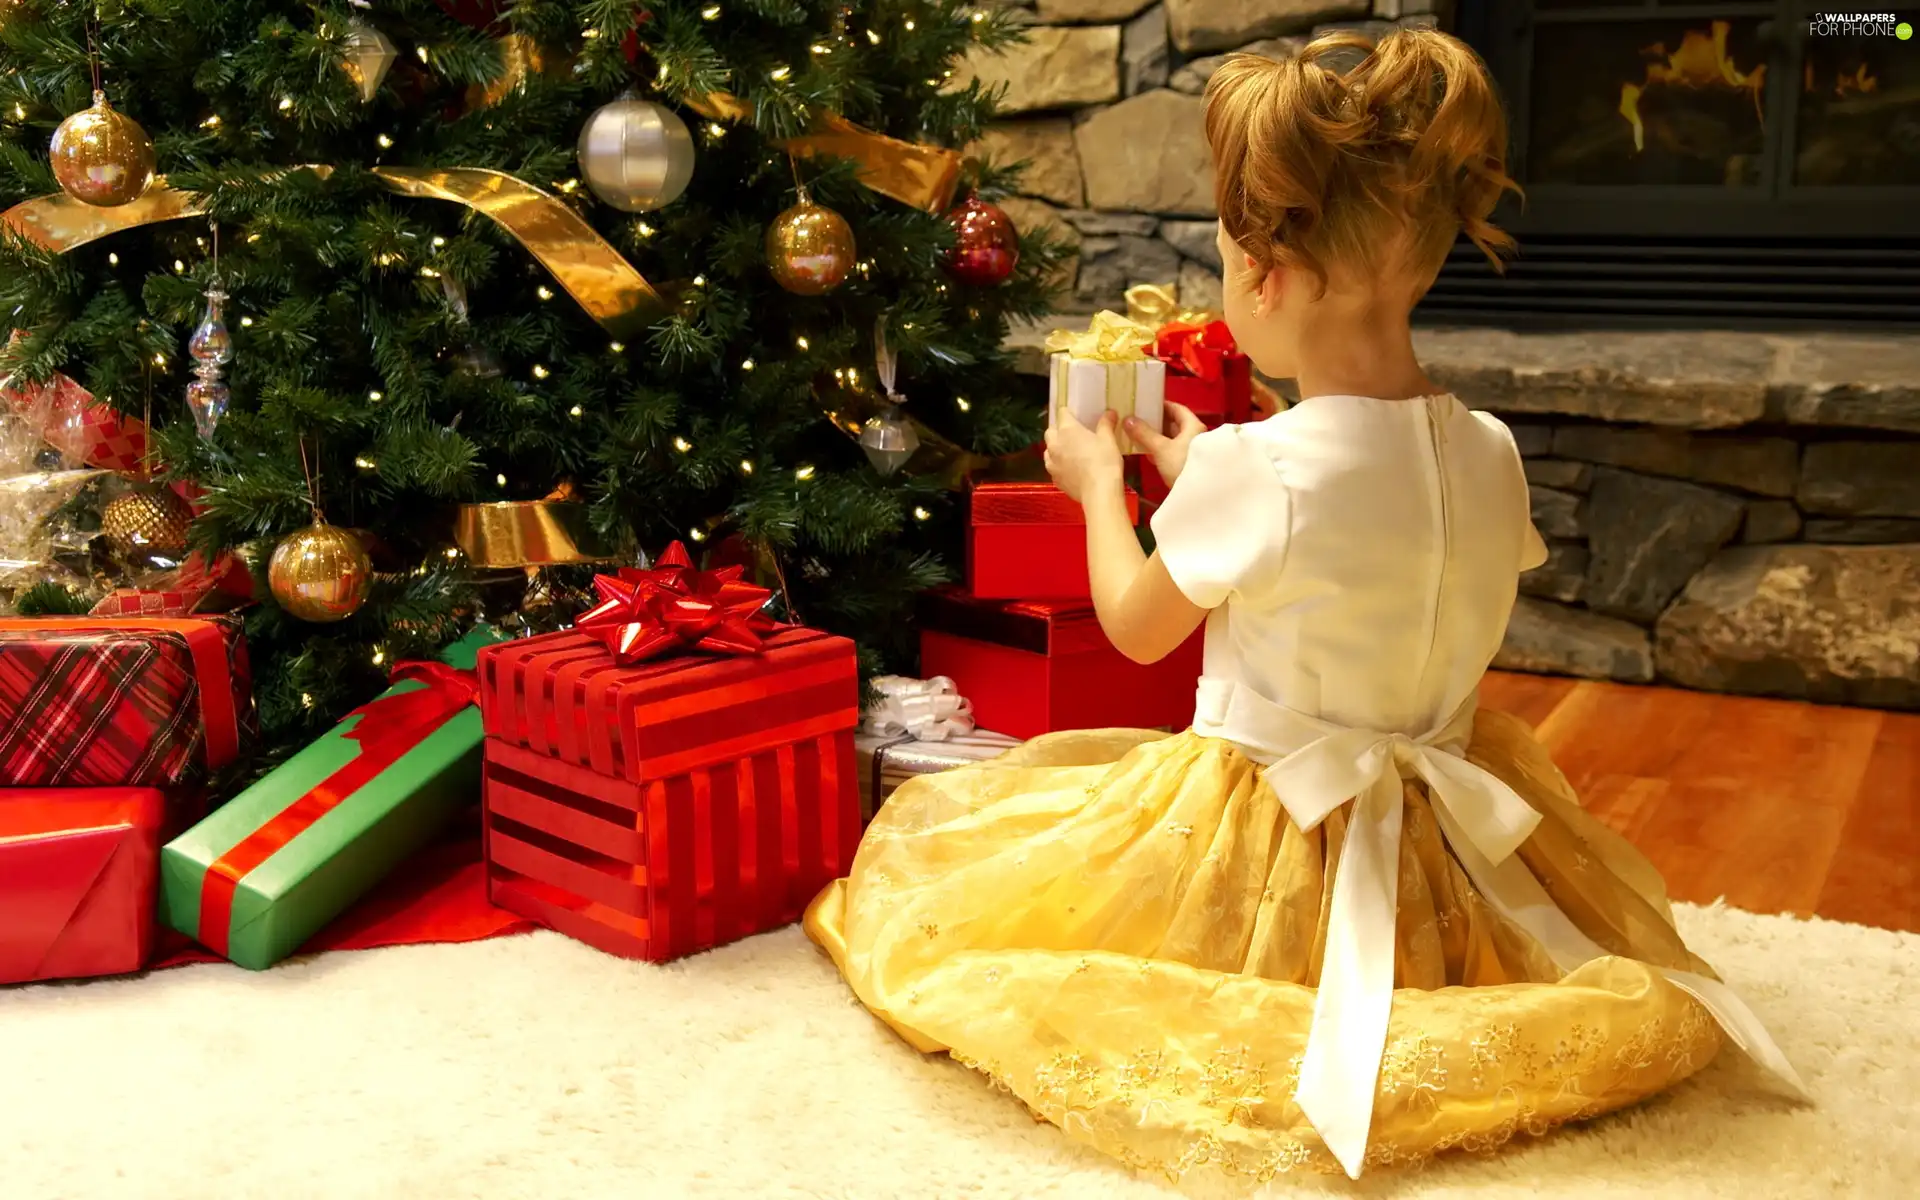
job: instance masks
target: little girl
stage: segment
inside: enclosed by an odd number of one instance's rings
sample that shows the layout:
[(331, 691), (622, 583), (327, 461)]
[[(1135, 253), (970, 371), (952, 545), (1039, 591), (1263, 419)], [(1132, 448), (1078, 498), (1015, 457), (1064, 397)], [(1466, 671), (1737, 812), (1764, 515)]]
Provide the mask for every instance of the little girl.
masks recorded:
[(1297, 380), (1302, 402), (1265, 422), (1207, 432), (1180, 410), (1172, 434), (1129, 427), (1174, 486), (1152, 522), (1158, 550), (1146, 557), (1128, 523), (1113, 415), (1093, 431), (1068, 420), (1048, 435), (1047, 463), (1059, 487), (1084, 506), (1097, 616), (1116, 648), (1144, 663), (1171, 653), (1204, 621), (1207, 653), (1191, 732), (1111, 730), (1051, 734), (990, 763), (912, 780), (877, 815), (848, 877), (817, 899), (806, 921), (866, 1005), (920, 1050), (951, 1052), (1069, 1133), (1135, 1166), (1179, 1174), (1201, 1165), (1264, 1178), (1300, 1165), (1347, 1171), (1500, 1142), (1634, 1103), (1695, 1073), (1731, 1038), (1798, 1090), (1792, 1070), (1747, 1008), (1680, 941), (1660, 877), (1634, 849), (1585, 814), (1547, 754), (1519, 720), (1476, 708), (1477, 686), (1501, 642), (1522, 571), (1544, 562), (1518, 451), (1506, 426), (1438, 390), (1414, 359), (1408, 318), (1462, 229), (1491, 258), (1511, 243), (1487, 221), (1508, 179), (1503, 116), (1480, 61), (1440, 32), (1399, 30), (1375, 44), (1352, 33), (1322, 38), (1291, 62), (1233, 56), (1209, 83), (1206, 126), (1216, 169), (1227, 322), (1262, 372)]

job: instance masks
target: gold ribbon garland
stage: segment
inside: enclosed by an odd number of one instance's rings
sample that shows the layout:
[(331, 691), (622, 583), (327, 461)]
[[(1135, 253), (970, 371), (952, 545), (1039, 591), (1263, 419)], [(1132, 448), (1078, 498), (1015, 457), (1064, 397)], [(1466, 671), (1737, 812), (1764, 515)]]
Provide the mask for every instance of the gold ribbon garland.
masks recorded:
[(506, 173), (478, 168), (382, 168), (373, 172), (398, 194), (452, 201), (495, 221), (541, 263), (582, 307), (616, 339), (634, 336), (667, 311), (667, 302), (626, 259), (569, 206), (554, 197)]
[[(874, 192), (935, 214), (945, 214), (952, 206), (962, 170), (962, 156), (953, 150), (908, 142), (869, 130), (829, 111), (815, 115), (808, 133), (778, 144), (780, 149), (797, 156), (824, 156), (850, 159), (859, 164), (858, 180)], [(728, 93), (718, 92), (686, 101), (688, 107), (710, 119), (737, 122), (751, 120), (750, 106)]]
[[(615, 338), (632, 337), (667, 310), (666, 300), (576, 212), (560, 200), (505, 173), (477, 168), (434, 169), (381, 167), (372, 172), (396, 194), (455, 202), (496, 222), (546, 268), (569, 294)], [(0, 215), (0, 222), (42, 247), (62, 254), (107, 236), (151, 224), (205, 215), (206, 209), (193, 194), (170, 188), (162, 177), (138, 202), (117, 208), (95, 208), (59, 192), (22, 203)], [(304, 169), (328, 176), (333, 168), (318, 166)]]

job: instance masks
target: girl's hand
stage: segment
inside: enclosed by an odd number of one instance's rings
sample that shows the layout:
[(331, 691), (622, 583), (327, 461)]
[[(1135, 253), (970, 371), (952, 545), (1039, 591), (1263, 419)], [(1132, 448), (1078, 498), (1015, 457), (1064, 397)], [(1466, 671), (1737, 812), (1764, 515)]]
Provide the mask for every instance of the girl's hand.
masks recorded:
[(1125, 424), (1127, 436), (1149, 455), (1166, 486), (1171, 488), (1184, 468), (1192, 440), (1207, 429), (1204, 422), (1185, 406), (1169, 401), (1164, 404), (1170, 435), (1150, 428), (1137, 418), (1129, 418)]
[(1123, 462), (1117, 435), (1119, 421), (1116, 414), (1110, 410), (1103, 413), (1096, 428), (1090, 430), (1076, 418), (1063, 412), (1060, 419), (1045, 435), (1045, 464), (1056, 485), (1075, 502), (1083, 503), (1106, 487), (1118, 491), (1123, 484)]

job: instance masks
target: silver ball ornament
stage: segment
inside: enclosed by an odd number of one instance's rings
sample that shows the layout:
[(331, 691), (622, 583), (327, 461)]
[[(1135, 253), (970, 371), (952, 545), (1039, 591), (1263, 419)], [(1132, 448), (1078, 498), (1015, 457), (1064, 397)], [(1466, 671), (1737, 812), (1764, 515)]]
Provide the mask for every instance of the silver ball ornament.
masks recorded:
[(684, 192), (694, 172), (695, 148), (690, 129), (674, 111), (659, 104), (629, 94), (602, 107), (587, 119), (578, 142), (578, 162), (582, 178), (597, 199), (624, 212), (648, 212), (669, 204)]

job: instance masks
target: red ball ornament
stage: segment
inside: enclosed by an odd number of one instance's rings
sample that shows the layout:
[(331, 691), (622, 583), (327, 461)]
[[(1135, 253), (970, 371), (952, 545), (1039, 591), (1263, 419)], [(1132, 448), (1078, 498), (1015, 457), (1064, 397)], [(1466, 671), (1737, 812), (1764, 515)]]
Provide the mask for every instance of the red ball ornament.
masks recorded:
[(990, 287), (1005, 281), (1013, 272), (1019, 260), (1019, 237), (1013, 223), (1002, 210), (975, 197), (970, 197), (947, 215), (947, 220), (954, 229), (957, 241), (947, 260), (950, 273), (961, 282), (975, 287)]

